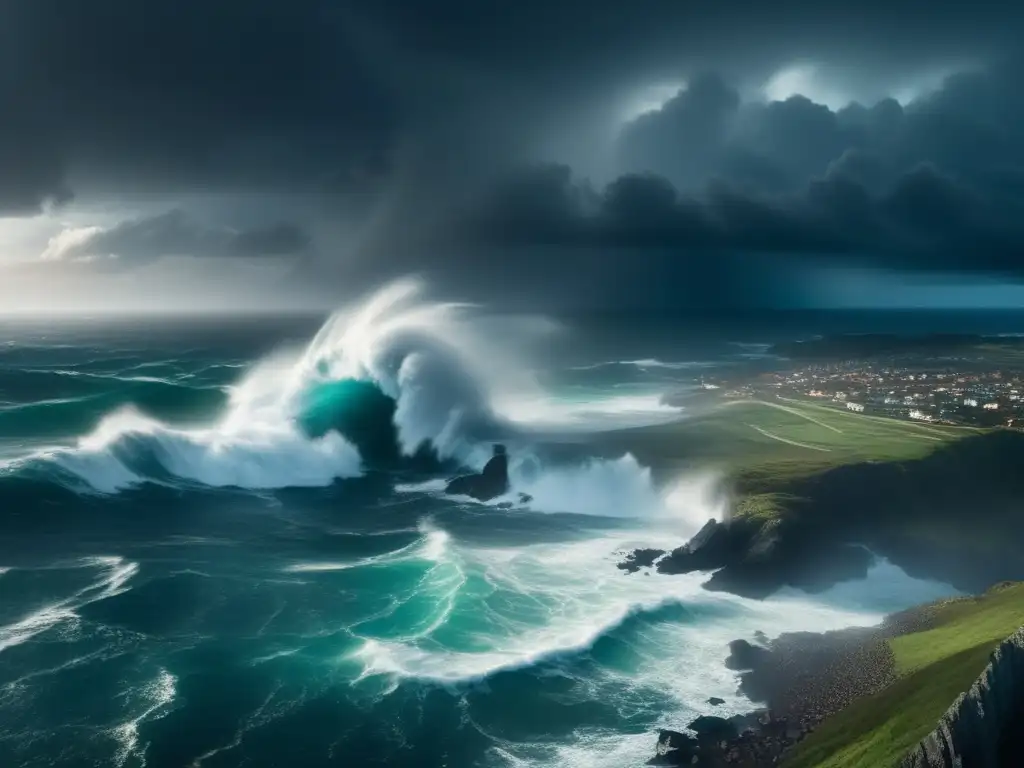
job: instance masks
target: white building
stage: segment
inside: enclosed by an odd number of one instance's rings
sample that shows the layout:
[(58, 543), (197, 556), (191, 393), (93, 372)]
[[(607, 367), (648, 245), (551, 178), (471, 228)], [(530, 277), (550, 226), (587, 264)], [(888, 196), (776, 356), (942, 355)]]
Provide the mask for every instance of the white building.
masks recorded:
[(862, 412), (865, 410), (865, 406), (859, 403), (847, 402), (846, 406), (850, 410), (856, 412)]
[(971, 398), (965, 398), (963, 401), (963, 405), (971, 407), (978, 407), (978, 400)]
[(998, 403), (994, 402), (984, 404), (983, 409), (988, 410), (997, 410), (999, 407)]
[(935, 417), (930, 414), (927, 414), (920, 410), (914, 409), (909, 412), (909, 417), (912, 419), (926, 421), (934, 421)]

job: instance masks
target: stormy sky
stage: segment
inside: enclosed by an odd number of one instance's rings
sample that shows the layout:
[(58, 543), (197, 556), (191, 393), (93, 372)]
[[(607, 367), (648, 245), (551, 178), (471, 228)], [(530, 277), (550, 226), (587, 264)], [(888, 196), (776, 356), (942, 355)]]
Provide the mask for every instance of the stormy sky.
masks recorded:
[(416, 272), (452, 295), (520, 308), (610, 311), (876, 306), (1024, 306), (1024, 5), (1001, 2), (742, 2), (521, 0), (515, 3), (417, 0), (0, 0), (0, 311), (156, 310), (325, 310), (389, 278)]

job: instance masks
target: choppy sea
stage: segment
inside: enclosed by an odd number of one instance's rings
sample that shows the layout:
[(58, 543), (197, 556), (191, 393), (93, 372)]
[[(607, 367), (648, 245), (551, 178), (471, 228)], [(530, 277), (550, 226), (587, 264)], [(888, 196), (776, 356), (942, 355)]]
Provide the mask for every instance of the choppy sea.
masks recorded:
[[(667, 405), (662, 396), (695, 387), (702, 372), (767, 358), (767, 341), (674, 337), (652, 353), (641, 344), (590, 345), (543, 318), (490, 317), (483, 309), (430, 301), (413, 284), (400, 281), (327, 318), (4, 321), (0, 338), (0, 766), (416, 766), (640, 766), (652, 755), (658, 727), (679, 728), (699, 713), (731, 714), (752, 709), (724, 662), (732, 638), (876, 623), (885, 613), (946, 594), (950, 587), (916, 580), (880, 560), (865, 579), (812, 596), (789, 590), (762, 602), (702, 590), (703, 575), (626, 574), (615, 566), (627, 548), (680, 544), (723, 508), (713, 475), (685, 474), (661, 484), (630, 455), (597, 459), (587, 448), (603, 431), (686, 419), (686, 405)], [(446, 478), (481, 466), (498, 440), (510, 446), (513, 495), (487, 504), (442, 494)]]

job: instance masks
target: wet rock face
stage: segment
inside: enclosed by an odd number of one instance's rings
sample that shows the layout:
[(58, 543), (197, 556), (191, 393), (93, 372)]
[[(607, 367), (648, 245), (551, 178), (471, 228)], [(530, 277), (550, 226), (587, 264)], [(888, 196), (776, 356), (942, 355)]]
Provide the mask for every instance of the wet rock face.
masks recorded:
[(726, 667), (733, 670), (742, 671), (754, 670), (764, 664), (770, 655), (769, 651), (762, 646), (755, 645), (744, 639), (740, 639), (729, 642), (729, 649), (730, 653), (726, 661)]
[(655, 756), (646, 763), (653, 766), (690, 766), (694, 758), (699, 752), (698, 741), (690, 735), (670, 730), (660, 730)]
[[(817, 536), (816, 532), (746, 521), (718, 522), (712, 519), (686, 544), (658, 560), (656, 567), (660, 573), (679, 574), (697, 571), (715, 571), (704, 586), (711, 591), (724, 591), (756, 599), (763, 599), (787, 584), (811, 592), (821, 591), (840, 581), (864, 577), (873, 559), (871, 553), (864, 548)], [(648, 551), (644, 549), (627, 558), (619, 567), (630, 572)]]
[(627, 554), (623, 560), (617, 564), (618, 568), (629, 573), (634, 573), (643, 568), (652, 566), (657, 558), (665, 554), (664, 550), (656, 549), (637, 549)]
[(961, 695), (939, 721), (937, 728), (922, 740), (902, 762), (902, 768), (1000, 768), (1024, 765), (1020, 760), (1024, 755), (1024, 731), (1019, 730), (1024, 718), (1024, 627), (1000, 645), (992, 655), (990, 663), (968, 692)]
[(670, 574), (678, 574), (718, 568), (742, 555), (746, 551), (747, 540), (739, 530), (712, 519), (708, 521), (689, 542), (673, 551), (658, 563), (659, 572)]
[(715, 716), (703, 715), (688, 724), (688, 729), (697, 734), (698, 742), (718, 742), (730, 740), (738, 736), (737, 726), (729, 720)]
[(504, 445), (496, 444), (492, 458), (487, 463), (481, 473), (458, 477), (450, 481), (446, 487), (445, 492), (451, 495), (466, 495), (481, 501), (489, 501), (504, 495), (509, 491), (510, 486), (508, 474), (508, 458)]

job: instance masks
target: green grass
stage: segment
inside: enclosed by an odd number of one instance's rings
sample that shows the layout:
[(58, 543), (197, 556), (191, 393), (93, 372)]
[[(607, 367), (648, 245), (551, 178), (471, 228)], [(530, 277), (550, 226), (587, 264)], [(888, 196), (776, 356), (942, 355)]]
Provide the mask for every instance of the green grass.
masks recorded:
[[(643, 463), (669, 476), (688, 466), (716, 468), (734, 477), (742, 495), (773, 494), (785, 480), (808, 476), (844, 464), (872, 461), (896, 461), (920, 458), (952, 441), (968, 435), (977, 434), (977, 430), (928, 425), (856, 413), (819, 403), (780, 399), (771, 400), (728, 401), (686, 421), (663, 426), (622, 431), (608, 436), (609, 445), (618, 450), (630, 450)], [(769, 497), (751, 507), (762, 511), (774, 502)]]
[(894, 638), (890, 642), (900, 676), (895, 683), (875, 695), (861, 699), (826, 721), (795, 748), (783, 763), (784, 768), (884, 768), (897, 764), (915, 744), (935, 727), (939, 718), (963, 691), (967, 690), (984, 669), (995, 646), (1024, 624), (1024, 583), (994, 589), (980, 597), (947, 601), (932, 608), (935, 628)]
[(1013, 585), (995, 589), (980, 597), (948, 601), (935, 609), (935, 620), (941, 623), (934, 629), (893, 638), (890, 642), (897, 664), (897, 670), (902, 674), (910, 673), (941, 660), (982, 644), (995, 644), (1004, 639), (1024, 623), (1024, 585)]

